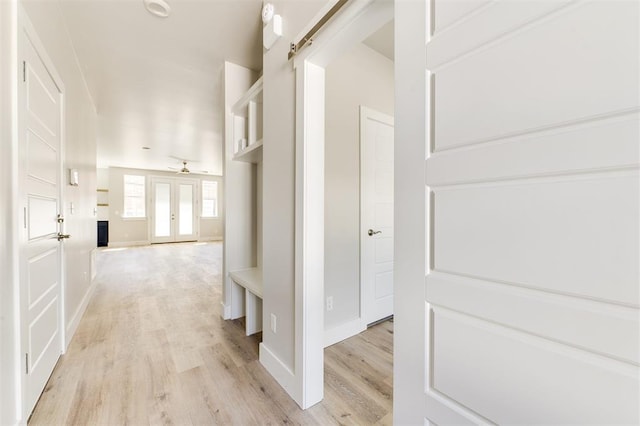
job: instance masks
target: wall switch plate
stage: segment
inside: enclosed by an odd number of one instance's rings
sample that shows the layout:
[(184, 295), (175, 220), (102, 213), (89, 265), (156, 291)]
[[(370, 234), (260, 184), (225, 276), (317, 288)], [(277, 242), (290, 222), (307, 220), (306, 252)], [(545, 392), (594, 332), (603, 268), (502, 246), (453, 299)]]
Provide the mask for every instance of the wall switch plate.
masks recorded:
[(332, 311), (333, 309), (333, 298), (334, 297), (330, 296), (326, 298), (326, 310), (328, 311)]
[(275, 334), (277, 331), (277, 319), (276, 315), (272, 313), (270, 316), (270, 325), (271, 331)]

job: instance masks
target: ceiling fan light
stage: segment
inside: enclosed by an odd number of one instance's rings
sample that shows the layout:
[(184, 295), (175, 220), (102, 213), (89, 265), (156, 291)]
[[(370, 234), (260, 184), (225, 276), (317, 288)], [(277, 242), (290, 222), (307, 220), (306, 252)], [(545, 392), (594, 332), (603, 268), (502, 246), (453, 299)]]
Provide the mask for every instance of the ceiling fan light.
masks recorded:
[(163, 0), (143, 0), (146, 10), (150, 13), (156, 16), (164, 18), (168, 17), (171, 11), (171, 8), (167, 2)]

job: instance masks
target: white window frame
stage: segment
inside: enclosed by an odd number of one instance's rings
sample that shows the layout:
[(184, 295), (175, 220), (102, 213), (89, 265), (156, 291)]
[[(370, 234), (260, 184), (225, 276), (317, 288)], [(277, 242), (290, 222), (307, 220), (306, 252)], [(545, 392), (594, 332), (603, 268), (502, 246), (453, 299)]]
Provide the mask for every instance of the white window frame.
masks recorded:
[[(122, 217), (123, 219), (134, 220), (147, 219), (147, 208), (146, 201), (147, 199), (146, 194), (147, 190), (146, 177), (142, 175), (125, 174), (123, 177), (123, 206)], [(142, 214), (130, 215), (127, 214), (127, 198), (140, 198), (142, 202), (143, 209)], [(127, 191), (128, 177), (132, 177), (142, 181), (143, 190), (141, 195), (128, 195)], [(134, 184), (140, 184), (135, 182), (130, 182)]]
[[(201, 207), (201, 218), (206, 219), (214, 219), (219, 218), (220, 214), (219, 209), (219, 182), (214, 180), (202, 180), (201, 185), (201, 200), (202, 198)], [(207, 184), (211, 184), (215, 185), (215, 195), (214, 200), (215, 202), (213, 215), (209, 215), (205, 214), (205, 209), (206, 201), (210, 199), (205, 198), (205, 187)]]

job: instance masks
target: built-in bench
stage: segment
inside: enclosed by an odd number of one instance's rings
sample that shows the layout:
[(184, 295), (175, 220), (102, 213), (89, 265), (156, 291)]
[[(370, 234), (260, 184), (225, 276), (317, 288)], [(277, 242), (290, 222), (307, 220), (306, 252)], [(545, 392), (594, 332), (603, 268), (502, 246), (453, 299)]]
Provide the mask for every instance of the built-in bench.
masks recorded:
[(258, 268), (251, 268), (249, 269), (229, 272), (230, 278), (237, 284), (245, 289), (245, 331), (247, 336), (257, 333), (262, 331), (262, 308), (263, 286), (262, 270)]

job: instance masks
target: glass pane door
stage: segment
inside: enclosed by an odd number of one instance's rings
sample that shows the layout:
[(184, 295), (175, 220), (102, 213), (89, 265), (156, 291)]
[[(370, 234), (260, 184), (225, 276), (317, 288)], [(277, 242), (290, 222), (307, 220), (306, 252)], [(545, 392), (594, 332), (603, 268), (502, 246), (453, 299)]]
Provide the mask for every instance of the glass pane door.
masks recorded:
[(154, 200), (155, 219), (154, 234), (155, 237), (171, 237), (172, 232), (171, 231), (171, 187), (170, 183), (156, 183), (154, 186), (155, 195)]
[(153, 213), (151, 225), (152, 232), (151, 243), (159, 243), (189, 241), (194, 241), (198, 240), (197, 203), (197, 195), (198, 181), (194, 179), (180, 178), (168, 178), (152, 177), (152, 204), (151, 209)]
[(183, 236), (194, 234), (193, 229), (193, 215), (194, 211), (193, 204), (193, 199), (194, 185), (190, 184), (179, 184), (179, 230), (178, 235)]

